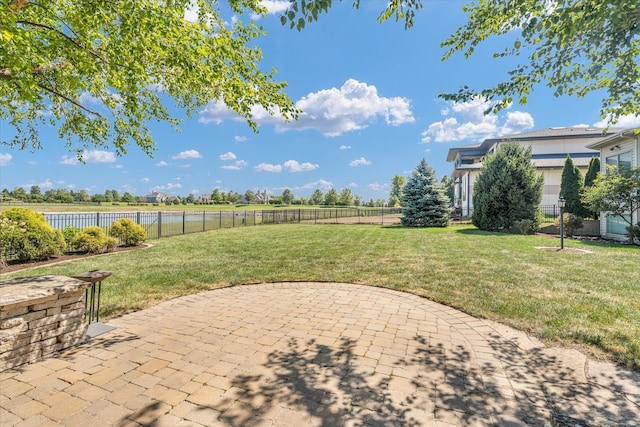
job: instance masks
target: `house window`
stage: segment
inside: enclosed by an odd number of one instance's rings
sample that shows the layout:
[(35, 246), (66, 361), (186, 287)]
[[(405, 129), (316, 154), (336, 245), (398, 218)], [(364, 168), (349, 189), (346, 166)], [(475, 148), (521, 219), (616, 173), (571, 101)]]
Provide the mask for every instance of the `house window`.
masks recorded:
[(631, 151), (625, 152), (606, 157), (606, 165), (614, 166), (620, 169), (626, 168), (630, 169), (632, 165), (632, 158)]
[[(626, 228), (629, 224), (623, 220), (620, 216), (616, 216), (608, 215), (606, 218), (606, 222), (607, 234), (627, 235)], [(624, 215), (626, 220), (631, 221), (630, 215)]]

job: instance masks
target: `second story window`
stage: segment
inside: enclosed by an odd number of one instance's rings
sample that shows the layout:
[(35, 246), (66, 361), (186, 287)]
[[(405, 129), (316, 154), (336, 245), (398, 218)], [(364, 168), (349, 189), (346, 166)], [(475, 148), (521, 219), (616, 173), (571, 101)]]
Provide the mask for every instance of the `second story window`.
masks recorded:
[(627, 168), (625, 169), (630, 169), (632, 165), (632, 160), (631, 151), (626, 151), (628, 152), (619, 153), (606, 157), (606, 165), (610, 166), (614, 166), (620, 169)]

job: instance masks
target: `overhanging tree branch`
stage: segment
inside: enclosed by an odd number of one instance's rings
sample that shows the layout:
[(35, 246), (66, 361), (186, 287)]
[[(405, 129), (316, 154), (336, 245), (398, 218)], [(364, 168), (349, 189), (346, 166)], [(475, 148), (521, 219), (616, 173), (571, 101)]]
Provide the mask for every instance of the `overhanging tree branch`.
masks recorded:
[(102, 118), (102, 115), (96, 111), (90, 109), (84, 106), (76, 101), (61, 93), (52, 88), (46, 86), (40, 83), (36, 84), (44, 90), (52, 94), (65, 100), (66, 101), (87, 112), (98, 117)]

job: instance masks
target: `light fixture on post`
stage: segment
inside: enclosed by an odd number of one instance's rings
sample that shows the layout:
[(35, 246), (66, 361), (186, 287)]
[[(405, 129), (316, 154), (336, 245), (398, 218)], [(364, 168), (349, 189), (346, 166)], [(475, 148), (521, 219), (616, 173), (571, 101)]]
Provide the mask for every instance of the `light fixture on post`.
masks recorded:
[(565, 198), (561, 195), (558, 200), (558, 205), (560, 209), (560, 234), (561, 244), (560, 249), (563, 250), (564, 248), (564, 216)]

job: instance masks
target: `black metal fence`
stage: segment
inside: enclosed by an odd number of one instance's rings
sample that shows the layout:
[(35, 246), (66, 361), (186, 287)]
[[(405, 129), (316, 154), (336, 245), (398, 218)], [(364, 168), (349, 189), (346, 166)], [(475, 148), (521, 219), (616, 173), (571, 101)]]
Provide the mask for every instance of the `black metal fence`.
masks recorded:
[[(555, 220), (560, 214), (560, 208), (556, 205), (541, 205), (540, 208), (543, 215), (546, 220)], [(461, 208), (454, 217), (461, 218), (470, 218), (473, 214), (473, 208)]]
[(79, 213), (44, 213), (46, 219), (53, 228), (63, 230), (68, 227), (76, 227), (81, 229), (90, 226), (98, 226), (104, 228), (108, 233), (108, 228), (114, 221), (124, 218), (129, 218), (144, 228), (147, 234), (147, 239), (155, 239), (183, 234), (226, 228), (253, 226), (266, 224), (338, 222), (347, 218), (356, 219), (350, 222), (374, 222), (385, 223), (385, 217), (398, 216), (402, 210), (395, 208), (327, 208), (323, 209), (284, 209), (253, 211), (248, 210), (234, 211), (204, 211), (200, 212), (180, 211), (134, 212), (101, 212)]

